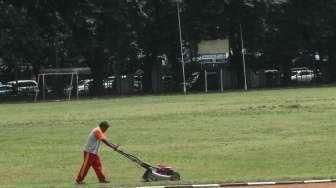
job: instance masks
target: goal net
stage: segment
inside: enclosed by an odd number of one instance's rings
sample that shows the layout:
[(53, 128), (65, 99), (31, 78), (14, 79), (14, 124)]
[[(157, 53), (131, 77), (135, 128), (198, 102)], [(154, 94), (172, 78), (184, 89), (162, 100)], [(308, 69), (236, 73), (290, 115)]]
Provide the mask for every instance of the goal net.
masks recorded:
[(35, 97), (35, 100), (39, 99), (44, 100), (70, 100), (74, 98), (78, 99), (80, 93), (79, 92), (80, 75), (85, 75), (91, 71), (87, 71), (87, 69), (79, 68), (72, 68), (70, 69), (48, 69), (42, 70), (40, 74), (38, 74), (37, 80), (39, 88), (39, 91)]

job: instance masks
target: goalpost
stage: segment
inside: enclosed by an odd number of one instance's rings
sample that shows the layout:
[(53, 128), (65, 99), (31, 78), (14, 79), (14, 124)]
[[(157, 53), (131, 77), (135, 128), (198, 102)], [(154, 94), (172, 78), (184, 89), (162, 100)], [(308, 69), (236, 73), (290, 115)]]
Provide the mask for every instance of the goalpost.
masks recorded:
[(78, 87), (79, 83), (79, 74), (84, 74), (88, 75), (91, 73), (90, 68), (83, 67), (85, 68), (73, 68), (51, 69), (46, 69), (42, 70), (40, 74), (38, 74), (37, 79), (38, 84), (40, 91), (41, 92), (36, 93), (35, 100), (36, 101), (38, 97), (38, 93), (40, 93), (42, 100), (46, 100), (46, 96), (53, 96), (53, 95), (59, 99), (63, 97), (66, 100), (71, 100), (71, 99), (73, 92), (78, 100), (79, 96), (79, 91)]
[[(42, 85), (41, 91), (42, 93), (42, 99), (45, 100), (46, 98), (46, 93), (48, 90), (48, 88), (46, 88), (46, 77), (55, 76), (66, 76), (66, 75), (70, 76), (69, 88), (65, 88), (66, 94), (66, 98), (67, 100), (71, 100), (71, 95), (73, 88), (74, 84), (73, 83), (75, 77), (75, 83), (76, 89), (75, 87), (76, 93), (76, 99), (78, 99), (78, 78), (78, 73), (76, 72), (72, 72), (74, 73), (46, 73), (38, 74), (38, 76), (37, 81), (39, 86)], [(37, 96), (35, 96), (35, 99), (37, 99)], [(40, 83), (41, 82), (43, 83)]]

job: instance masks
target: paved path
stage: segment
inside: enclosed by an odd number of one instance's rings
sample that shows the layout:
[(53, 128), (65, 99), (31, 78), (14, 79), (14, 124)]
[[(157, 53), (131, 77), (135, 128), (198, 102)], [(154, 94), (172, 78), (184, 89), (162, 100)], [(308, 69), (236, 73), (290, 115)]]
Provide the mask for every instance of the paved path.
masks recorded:
[(296, 184), (280, 185), (273, 185), (257, 186), (249, 186), (244, 188), (336, 188), (336, 183), (313, 183), (311, 184)]
[(336, 183), (313, 183), (309, 184), (295, 184), (277, 185), (269, 185), (251, 186), (233, 186), (223, 187), (226, 188), (336, 188)]
[(227, 184), (210, 184), (188, 185), (178, 185), (158, 186), (154, 186), (136, 187), (139, 188), (223, 188), (275, 188), (336, 188), (336, 180), (307, 180), (309, 181), (295, 182), (251, 182), (247, 183)]

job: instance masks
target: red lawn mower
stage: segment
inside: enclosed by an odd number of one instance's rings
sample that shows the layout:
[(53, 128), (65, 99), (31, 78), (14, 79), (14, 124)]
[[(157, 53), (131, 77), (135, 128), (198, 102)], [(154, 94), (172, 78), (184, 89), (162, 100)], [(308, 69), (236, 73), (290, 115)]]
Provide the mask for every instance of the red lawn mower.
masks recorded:
[(163, 165), (153, 166), (149, 164), (144, 162), (137, 157), (136, 157), (121, 150), (117, 149), (115, 151), (132, 161), (136, 163), (140, 166), (146, 169), (146, 170), (142, 177), (143, 177), (143, 180), (148, 182), (165, 180), (176, 181), (180, 180), (180, 174), (172, 169), (171, 167)]

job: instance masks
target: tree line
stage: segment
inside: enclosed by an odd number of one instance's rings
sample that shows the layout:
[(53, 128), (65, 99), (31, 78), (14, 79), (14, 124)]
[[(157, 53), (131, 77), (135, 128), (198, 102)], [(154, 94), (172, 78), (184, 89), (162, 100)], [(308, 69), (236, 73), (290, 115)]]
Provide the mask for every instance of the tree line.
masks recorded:
[(101, 90), (104, 77), (108, 74), (132, 74), (139, 69), (144, 70), (144, 90), (148, 92), (152, 91), (152, 70), (157, 68), (158, 57), (165, 55), (168, 59), (170, 73), (176, 82), (176, 89), (181, 79), (181, 68), (179, 46), (179, 37), (176, 2), (180, 5), (183, 45), (185, 51), (189, 50), (192, 57), (197, 55), (197, 45), (201, 40), (212, 39), (229, 39), (230, 47), (230, 69), (236, 70), (240, 86), (243, 82), (241, 55), (242, 48), (240, 40), (241, 29), (244, 31), (244, 45), (247, 55), (247, 67), (252, 70), (277, 68), (287, 74), (294, 63), (301, 63), (294, 58), (298, 57), (309, 63), (314, 63), (311, 57), (318, 53), (326, 68), (329, 81), (336, 81), (336, 74), (332, 74), (336, 67), (335, 63), (336, 53), (336, 0), (185, 0), (178, 2), (174, 0), (63, 0), (0, 0), (0, 45), (1, 71), (13, 71), (18, 65), (30, 63), (37, 74), (41, 68), (52, 67), (57, 68), (87, 66), (91, 67), (96, 93)]

